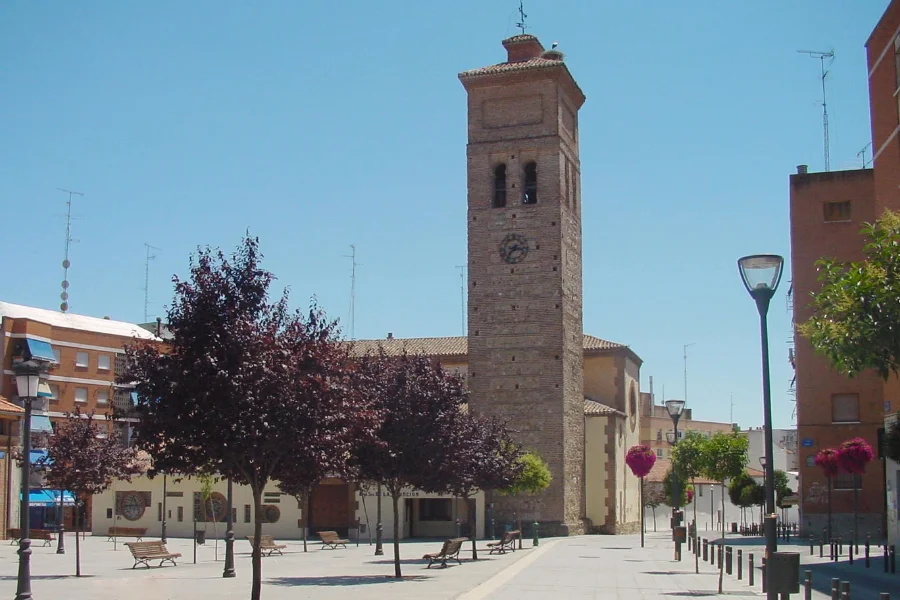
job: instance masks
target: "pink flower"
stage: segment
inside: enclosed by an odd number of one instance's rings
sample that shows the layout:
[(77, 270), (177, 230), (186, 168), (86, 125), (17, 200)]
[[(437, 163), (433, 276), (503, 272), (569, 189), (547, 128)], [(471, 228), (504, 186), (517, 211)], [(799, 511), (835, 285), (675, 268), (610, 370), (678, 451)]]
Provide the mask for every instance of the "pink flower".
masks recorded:
[(841, 467), (849, 473), (856, 474), (861, 474), (865, 472), (866, 464), (874, 459), (874, 452), (871, 446), (862, 438), (853, 438), (842, 443), (839, 448), (838, 457)]
[(628, 450), (625, 460), (627, 465), (630, 467), (635, 476), (640, 478), (644, 477), (648, 474), (655, 463), (656, 459), (656, 455), (650, 447), (646, 445), (635, 445)]
[(838, 475), (842, 466), (839, 459), (839, 453), (835, 450), (831, 448), (826, 448), (819, 451), (815, 458), (815, 464), (821, 468), (826, 476), (827, 477), (832, 478)]

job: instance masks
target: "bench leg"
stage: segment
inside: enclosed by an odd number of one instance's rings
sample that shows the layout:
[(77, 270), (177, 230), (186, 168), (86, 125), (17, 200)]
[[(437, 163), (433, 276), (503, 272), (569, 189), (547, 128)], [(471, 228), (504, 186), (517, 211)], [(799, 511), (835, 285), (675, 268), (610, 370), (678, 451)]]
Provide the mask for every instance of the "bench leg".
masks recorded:
[(165, 562), (171, 562), (172, 566), (177, 566), (177, 565), (174, 558), (165, 558), (167, 559), (162, 559), (160, 562), (159, 567), (162, 567)]
[(137, 567), (138, 565), (143, 564), (147, 569), (148, 567), (149, 570), (150, 566), (148, 562), (148, 559), (135, 558), (135, 562), (132, 568), (133, 569)]

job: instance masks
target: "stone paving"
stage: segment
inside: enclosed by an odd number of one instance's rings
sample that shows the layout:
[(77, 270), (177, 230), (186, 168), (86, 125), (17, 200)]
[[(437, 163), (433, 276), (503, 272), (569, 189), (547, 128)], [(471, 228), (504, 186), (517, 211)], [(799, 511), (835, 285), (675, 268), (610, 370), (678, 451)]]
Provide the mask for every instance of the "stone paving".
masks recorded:
[[(401, 543), (403, 581), (393, 579), (393, 549), (390, 543), (384, 544), (384, 556), (373, 556), (374, 548), (365, 541), (337, 550), (322, 549), (321, 543), (308, 543), (309, 552), (303, 553), (302, 542), (289, 540), (283, 556), (263, 557), (263, 599), (308, 598), (327, 600), (333, 598), (363, 600), (370, 598), (390, 598), (400, 600), (426, 598), (454, 598), (527, 556), (530, 551), (530, 541), (525, 541), (525, 549), (504, 555), (489, 556), (484, 542), (479, 542), (479, 561), (470, 561), (471, 546), (467, 544), (460, 566), (427, 569), (421, 555), (440, 550), (441, 541), (413, 541)], [(56, 555), (56, 542), (50, 547), (32, 546), (32, 591), (35, 599), (86, 600), (193, 600), (209, 598), (249, 599), (251, 566), (249, 542), (245, 539), (235, 540), (236, 579), (222, 579), (224, 542), (219, 541), (219, 560), (215, 561), (212, 539), (198, 548), (197, 564), (193, 564), (193, 545), (190, 539), (169, 538), (166, 549), (183, 554), (176, 567), (132, 568), (133, 560), (121, 540), (115, 545), (100, 536), (88, 536), (82, 543), (82, 578), (75, 578), (75, 534), (66, 534), (66, 555)], [(12, 598), (15, 592), (18, 558), (16, 546), (0, 540), (0, 598)]]

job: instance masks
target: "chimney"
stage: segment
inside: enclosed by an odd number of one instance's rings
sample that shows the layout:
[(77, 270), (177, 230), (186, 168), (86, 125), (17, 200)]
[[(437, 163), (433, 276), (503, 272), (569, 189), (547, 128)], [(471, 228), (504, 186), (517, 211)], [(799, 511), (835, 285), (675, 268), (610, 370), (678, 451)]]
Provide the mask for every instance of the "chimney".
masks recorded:
[(545, 51), (537, 37), (529, 34), (519, 34), (503, 40), (502, 44), (508, 53), (507, 63), (520, 62), (539, 57)]
[(393, 339), (393, 335), (390, 331), (387, 335), (387, 339), (389, 340)]
[(157, 337), (161, 337), (161, 332), (162, 322), (160, 317), (157, 317), (156, 322), (157, 326), (156, 327), (156, 333)]
[(797, 168), (797, 174), (799, 174), (804, 175), (808, 173), (808, 165), (798, 165)]
[(104, 316), (103, 319), (106, 320), (111, 320), (109, 316)]

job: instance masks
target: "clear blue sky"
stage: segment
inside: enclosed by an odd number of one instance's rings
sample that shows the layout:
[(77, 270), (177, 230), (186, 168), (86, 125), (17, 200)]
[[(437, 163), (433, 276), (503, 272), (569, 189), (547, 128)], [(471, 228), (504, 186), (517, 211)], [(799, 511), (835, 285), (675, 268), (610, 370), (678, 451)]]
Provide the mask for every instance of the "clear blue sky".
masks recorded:
[[(267, 267), (292, 289), (294, 303), (303, 307), (314, 294), (330, 314), (346, 321), (349, 303), (351, 243), (358, 251), (356, 337), (458, 335), (460, 331), (460, 265), (466, 261), (465, 96), (457, 72), (505, 60), (500, 40), (514, 32), (516, 0), (271, 2), (35, 2), (12, 0), (0, 6), (0, 196), (5, 218), (0, 243), (5, 268), (0, 300), (49, 308), (59, 305), (66, 197), (57, 187), (85, 192), (76, 202), (70, 275), (72, 312), (133, 321), (143, 320), (144, 242), (160, 247), (150, 268), (151, 319), (172, 299), (171, 274), (186, 272), (188, 255), (200, 244), (234, 248), (247, 228), (261, 239)], [(746, 253), (771, 252), (789, 255), (788, 177), (798, 163), (823, 169), (818, 62), (796, 50), (836, 50), (829, 81), (833, 169), (858, 167), (857, 152), (870, 141), (864, 43), (889, 0), (835, 0), (649, 3), (530, 0), (526, 6), (530, 28), (547, 45), (557, 40), (588, 100), (581, 112), (585, 309), (586, 332), (630, 345), (644, 360), (643, 387), (653, 375), (658, 398), (683, 396), (683, 345), (689, 343), (689, 402), (699, 419), (728, 420), (730, 395), (734, 396), (734, 419), (746, 427), (762, 423), (758, 325), (755, 309), (739, 281), (735, 260)], [(775, 426), (792, 424), (787, 351), (790, 332), (783, 285), (770, 310)]]

